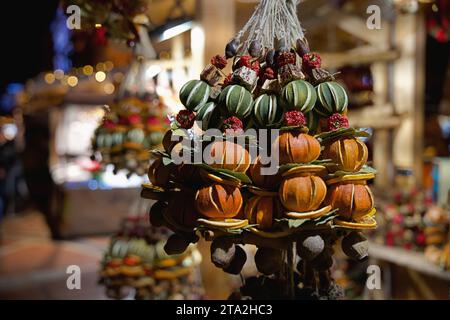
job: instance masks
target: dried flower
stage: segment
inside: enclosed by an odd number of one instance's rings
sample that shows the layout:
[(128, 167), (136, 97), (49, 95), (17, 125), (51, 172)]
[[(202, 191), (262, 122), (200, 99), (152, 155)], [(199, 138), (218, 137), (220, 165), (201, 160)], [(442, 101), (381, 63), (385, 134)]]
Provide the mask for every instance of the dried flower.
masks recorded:
[(176, 120), (181, 128), (188, 129), (192, 128), (194, 124), (195, 120), (195, 115), (192, 111), (188, 110), (182, 110), (177, 114), (176, 119)]
[(215, 66), (216, 68), (220, 69), (224, 69), (227, 65), (227, 61), (225, 56), (217, 55), (213, 56), (211, 60), (211, 64)]
[(241, 120), (235, 116), (233, 116), (224, 120), (222, 127), (222, 128), (226, 135), (227, 134), (231, 134), (242, 133), (243, 131), (243, 124)]
[(319, 54), (317, 53), (311, 52), (303, 55), (302, 60), (305, 65), (312, 69), (319, 68), (321, 67), (321, 58)]
[(328, 129), (329, 131), (333, 131), (337, 130), (341, 128), (348, 128), (349, 126), (349, 122), (346, 116), (342, 115), (338, 113), (336, 113), (334, 114), (328, 118)]
[(299, 111), (295, 110), (291, 111), (289, 111), (285, 113), (284, 118), (284, 124), (287, 126), (304, 126), (306, 123), (306, 119), (303, 113)]

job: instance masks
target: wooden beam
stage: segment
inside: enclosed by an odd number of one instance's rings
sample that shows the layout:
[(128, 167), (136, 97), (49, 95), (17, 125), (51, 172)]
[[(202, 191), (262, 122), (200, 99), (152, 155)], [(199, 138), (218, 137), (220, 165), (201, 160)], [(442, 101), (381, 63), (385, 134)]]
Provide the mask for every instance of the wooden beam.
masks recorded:
[(328, 69), (338, 68), (347, 65), (367, 64), (375, 62), (387, 62), (396, 60), (400, 55), (399, 51), (395, 50), (381, 50), (376, 48), (370, 47), (360, 47), (355, 49), (340, 53), (321, 53), (324, 68), (330, 68)]

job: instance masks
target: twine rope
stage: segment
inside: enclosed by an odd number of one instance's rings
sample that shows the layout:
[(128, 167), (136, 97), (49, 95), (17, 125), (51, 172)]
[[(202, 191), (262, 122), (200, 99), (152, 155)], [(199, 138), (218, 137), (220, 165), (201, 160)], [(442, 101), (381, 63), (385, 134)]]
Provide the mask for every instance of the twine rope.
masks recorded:
[(297, 15), (297, 7), (301, 0), (261, 0), (251, 17), (242, 29), (237, 33), (235, 37), (241, 44), (238, 50), (238, 55), (242, 55), (248, 51), (250, 44), (254, 41), (258, 41), (264, 48), (274, 48), (276, 40), (285, 39), (287, 46), (293, 46), (298, 39), (304, 39), (304, 33)]

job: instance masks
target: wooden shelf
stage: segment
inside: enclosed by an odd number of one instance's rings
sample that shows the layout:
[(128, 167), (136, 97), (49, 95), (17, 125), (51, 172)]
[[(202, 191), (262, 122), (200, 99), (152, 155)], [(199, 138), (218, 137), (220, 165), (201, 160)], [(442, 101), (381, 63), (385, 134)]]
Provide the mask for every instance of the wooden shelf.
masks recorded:
[(370, 257), (382, 260), (401, 266), (412, 269), (421, 273), (429, 275), (443, 280), (450, 281), (450, 271), (444, 271), (434, 264), (426, 259), (423, 253), (405, 250), (400, 248), (393, 247), (389, 247), (371, 242), (369, 248), (369, 253)]

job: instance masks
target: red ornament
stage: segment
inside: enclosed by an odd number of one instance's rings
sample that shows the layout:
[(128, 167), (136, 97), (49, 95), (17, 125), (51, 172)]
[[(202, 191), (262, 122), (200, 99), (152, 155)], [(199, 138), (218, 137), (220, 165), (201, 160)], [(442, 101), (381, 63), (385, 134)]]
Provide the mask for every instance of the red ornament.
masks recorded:
[(321, 67), (321, 58), (319, 54), (317, 53), (311, 52), (303, 55), (302, 60), (304, 64), (308, 67), (312, 69), (319, 68)]
[(122, 116), (120, 116), (118, 120), (118, 124), (123, 126), (127, 126), (129, 124), (128, 119)]
[(306, 123), (306, 119), (303, 113), (299, 111), (295, 110), (293, 111), (289, 111), (285, 113), (284, 118), (284, 124), (287, 126), (304, 126)]
[(233, 116), (224, 120), (222, 127), (225, 134), (233, 134), (242, 133), (243, 131), (243, 125), (242, 121), (238, 118), (234, 116)]
[(192, 128), (194, 124), (195, 120), (195, 115), (192, 111), (186, 110), (182, 110), (177, 114), (176, 118), (176, 122), (177, 121), (181, 128), (188, 129)]
[(104, 128), (109, 129), (114, 129), (116, 125), (112, 120), (108, 119), (104, 121), (103, 126)]
[(416, 236), (416, 244), (419, 246), (425, 246), (426, 244), (426, 238), (423, 232), (418, 232), (418, 234)]
[(128, 123), (131, 125), (135, 125), (141, 123), (141, 116), (138, 114), (133, 114), (128, 117)]
[(334, 114), (328, 118), (328, 131), (333, 131), (337, 130), (341, 128), (348, 128), (349, 126), (348, 118), (343, 115), (336, 113)]
[(127, 256), (123, 259), (123, 263), (128, 266), (135, 266), (139, 264), (140, 262), (138, 258), (133, 256)]
[(107, 28), (102, 26), (100, 27), (95, 29), (95, 40), (96, 44), (103, 46), (106, 46), (108, 42), (107, 39)]
[(216, 55), (211, 60), (211, 64), (215, 66), (216, 68), (220, 69), (224, 69), (227, 65), (227, 61), (225, 57), (226, 56)]
[(160, 119), (158, 117), (152, 116), (150, 117), (148, 117), (146, 122), (148, 126), (149, 125), (159, 125), (160, 123)]

